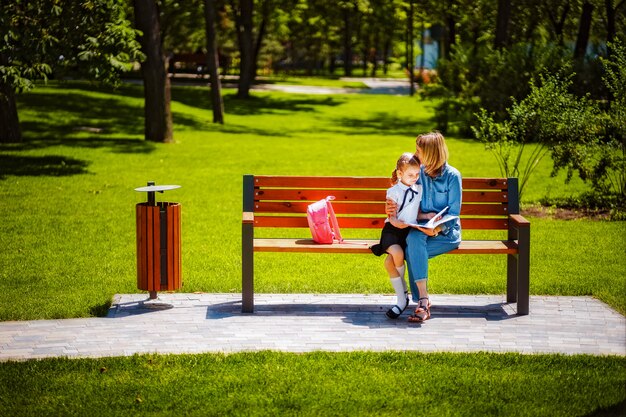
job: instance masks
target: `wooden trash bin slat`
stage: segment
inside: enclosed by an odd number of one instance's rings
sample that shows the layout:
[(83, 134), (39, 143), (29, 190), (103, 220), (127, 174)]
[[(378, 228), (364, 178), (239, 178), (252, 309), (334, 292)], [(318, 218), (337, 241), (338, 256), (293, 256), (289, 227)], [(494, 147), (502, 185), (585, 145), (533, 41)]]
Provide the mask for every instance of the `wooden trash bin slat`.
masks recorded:
[(181, 241), (181, 212), (179, 203), (161, 202), (154, 206), (144, 203), (136, 204), (137, 239), (137, 284), (139, 289), (152, 292), (178, 290), (181, 286), (181, 251), (180, 247)]

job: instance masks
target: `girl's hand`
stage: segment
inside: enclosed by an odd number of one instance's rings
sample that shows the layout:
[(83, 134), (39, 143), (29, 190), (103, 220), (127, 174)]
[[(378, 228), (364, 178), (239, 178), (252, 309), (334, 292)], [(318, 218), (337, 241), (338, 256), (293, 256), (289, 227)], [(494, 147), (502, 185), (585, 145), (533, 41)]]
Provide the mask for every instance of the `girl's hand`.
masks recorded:
[(397, 207), (397, 203), (394, 200), (390, 199), (386, 199), (385, 207), (385, 211), (386, 213), (389, 217), (396, 216)]
[(409, 225), (399, 220), (394, 215), (390, 217), (389, 216), (389, 220), (392, 225), (397, 228), (402, 229), (403, 229), (410, 226)]

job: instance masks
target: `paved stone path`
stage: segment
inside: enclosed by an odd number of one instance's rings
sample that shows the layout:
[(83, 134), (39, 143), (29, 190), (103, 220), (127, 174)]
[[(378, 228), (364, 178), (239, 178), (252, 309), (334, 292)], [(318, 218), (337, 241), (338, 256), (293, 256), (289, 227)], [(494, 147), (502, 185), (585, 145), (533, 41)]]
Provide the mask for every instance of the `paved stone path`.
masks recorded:
[(305, 352), (318, 350), (333, 351), (369, 350), (374, 351), (395, 350), (472, 352), (476, 351), (613, 355), (626, 356), (626, 318), (592, 297), (560, 297), (532, 296), (530, 302), (530, 316), (515, 316), (514, 305), (505, 304), (502, 296), (433, 295), (432, 319), (421, 325), (406, 322), (408, 311), (398, 320), (388, 320), (383, 313), (393, 303), (394, 297), (381, 295), (335, 294), (257, 294), (255, 314), (241, 314), (240, 294), (206, 294), (162, 293), (156, 302), (148, 301), (145, 294), (117, 295), (107, 317), (77, 319), (0, 322), (0, 361), (50, 357), (54, 356), (83, 357), (119, 356), (153, 352), (164, 353), (235, 352), (268, 349), (282, 351)]
[(363, 82), (368, 88), (349, 88), (329, 87), (298, 85), (276, 84), (258, 84), (252, 89), (258, 91), (279, 91), (291, 93), (310, 94), (350, 94), (354, 93), (365, 94), (408, 95), (410, 92), (410, 85), (408, 80), (402, 79), (361, 78), (342, 78), (342, 80), (356, 82)]

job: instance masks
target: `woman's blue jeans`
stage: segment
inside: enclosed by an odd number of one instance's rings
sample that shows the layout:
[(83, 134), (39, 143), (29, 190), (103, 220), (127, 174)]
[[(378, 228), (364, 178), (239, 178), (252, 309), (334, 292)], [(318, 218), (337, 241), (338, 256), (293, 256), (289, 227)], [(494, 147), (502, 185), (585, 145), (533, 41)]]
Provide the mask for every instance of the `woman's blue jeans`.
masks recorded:
[(405, 256), (407, 263), (407, 267), (409, 274), (409, 282), (413, 301), (417, 302), (420, 299), (416, 281), (428, 280), (428, 260), (433, 257), (450, 251), (457, 248), (461, 241), (460, 230), (456, 228), (452, 228), (447, 235), (439, 234), (438, 236), (430, 237), (416, 229), (410, 231), (407, 238), (407, 246), (405, 252)]

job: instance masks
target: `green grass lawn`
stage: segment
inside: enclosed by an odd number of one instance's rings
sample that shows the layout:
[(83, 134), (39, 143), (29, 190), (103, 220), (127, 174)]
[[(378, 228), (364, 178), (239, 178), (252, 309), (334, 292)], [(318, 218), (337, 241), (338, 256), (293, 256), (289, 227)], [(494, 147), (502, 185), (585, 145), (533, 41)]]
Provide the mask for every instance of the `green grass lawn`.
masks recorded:
[(474, 354), (395, 352), (375, 353), (369, 352), (296, 354), (273, 352), (221, 355), (144, 355), (129, 357), (78, 360), (58, 359), (0, 364), (0, 415), (51, 415), (112, 416), (144, 415), (245, 416), (394, 416), (424, 412), (433, 416), (623, 416), (626, 378), (626, 359), (622, 357), (498, 354)]
[[(143, 141), (143, 99), (140, 87), (128, 86), (115, 93), (76, 83), (70, 85), (42, 87), (20, 97), (19, 106), (25, 139), (24, 144), (0, 146), (0, 211), (3, 215), (0, 232), (0, 320), (78, 317), (103, 314), (114, 293), (137, 293), (136, 280), (134, 205), (147, 197), (133, 190), (152, 179), (159, 184), (178, 184), (183, 187), (156, 197), (182, 203), (183, 291), (240, 292), (240, 238), (242, 174), (389, 175), (400, 152), (414, 150), (414, 135), (432, 128), (432, 103), (406, 97), (358, 95), (314, 96), (261, 92), (248, 101), (237, 100), (231, 91), (225, 94), (226, 125), (212, 125), (207, 90), (183, 86), (172, 91), (176, 144), (156, 144)], [(532, 218), (531, 290), (532, 294), (595, 295), (623, 313), (626, 309), (624, 245), (626, 222), (572, 221)], [(267, 254), (257, 256), (256, 290), (260, 292), (318, 292), (391, 293), (380, 258), (365, 255)], [(505, 256), (441, 256), (432, 262), (430, 286), (435, 293), (505, 293)], [(450, 137), (451, 162), (466, 176), (496, 176), (500, 174), (492, 156), (478, 143), (469, 139)], [(579, 180), (565, 186), (562, 177), (549, 178), (550, 163), (544, 160), (526, 192), (525, 201), (534, 201), (546, 195), (567, 195), (587, 189)], [(377, 237), (377, 231), (344, 230), (346, 236)], [(476, 236), (468, 231), (464, 238)]]

